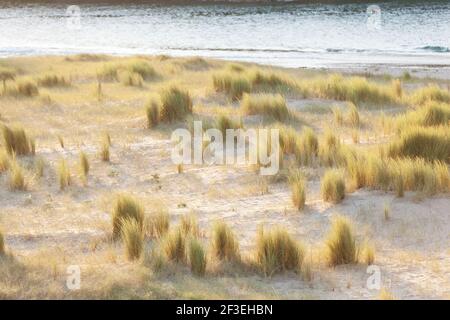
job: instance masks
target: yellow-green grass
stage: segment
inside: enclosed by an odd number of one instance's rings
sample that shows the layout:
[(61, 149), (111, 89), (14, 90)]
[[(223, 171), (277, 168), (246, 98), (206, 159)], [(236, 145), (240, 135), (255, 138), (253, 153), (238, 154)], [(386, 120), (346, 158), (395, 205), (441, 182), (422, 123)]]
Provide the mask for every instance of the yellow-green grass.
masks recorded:
[(179, 227), (183, 234), (191, 236), (196, 238), (200, 236), (200, 229), (199, 229), (197, 217), (192, 213), (188, 214), (186, 214), (181, 217), (180, 221), (180, 225)]
[(102, 139), (100, 149), (100, 157), (103, 162), (109, 162), (110, 160), (110, 142), (107, 140), (106, 139)]
[(66, 80), (67, 79), (63, 76), (59, 76), (55, 74), (46, 74), (36, 79), (39, 86), (51, 88), (52, 87), (63, 87), (68, 86), (70, 85), (70, 81)]
[(167, 234), (169, 230), (170, 226), (170, 219), (169, 214), (166, 208), (162, 205), (156, 207), (152, 213), (147, 217), (146, 228), (147, 228), (146, 233), (152, 237), (161, 238)]
[(307, 83), (305, 82), (302, 84), (309, 93), (320, 98), (348, 101), (358, 104), (362, 103), (378, 105), (387, 104), (396, 104), (400, 102), (392, 85), (381, 85), (376, 83), (370, 82), (365, 78), (361, 77), (345, 77), (335, 74), (325, 78), (319, 78)]
[(362, 262), (363, 262), (368, 265), (370, 265), (374, 264), (375, 260), (375, 248), (370, 244), (366, 242), (364, 245), (364, 246), (361, 251), (362, 258), (361, 256)]
[(19, 126), (13, 127), (11, 128), (3, 124), (2, 130), (4, 146), (9, 154), (22, 155), (28, 155), (34, 153), (34, 143), (33, 139), (31, 139), (23, 128)]
[(413, 105), (421, 105), (430, 101), (441, 102), (446, 103), (450, 103), (450, 93), (436, 85), (431, 84), (425, 87), (422, 87), (413, 92), (410, 100)]
[(31, 98), (39, 95), (39, 90), (35, 82), (31, 80), (27, 79), (20, 79), (15, 82), (14, 86), (6, 86), (6, 90), (4, 90), (4, 94), (10, 96), (18, 98)]
[(170, 232), (163, 238), (162, 243), (163, 250), (168, 260), (173, 261), (178, 263), (182, 263), (186, 262), (186, 236), (182, 234), (181, 229), (177, 229)]
[(140, 202), (136, 199), (130, 195), (125, 194), (121, 194), (116, 197), (113, 208), (112, 215), (112, 234), (114, 239), (120, 238), (122, 231), (122, 226), (123, 222), (127, 219), (131, 219), (137, 222), (140, 228), (143, 229), (144, 217), (144, 209)]
[(319, 144), (318, 153), (319, 159), (321, 164), (325, 166), (334, 166), (339, 165), (341, 161), (342, 147), (340, 139), (331, 129), (326, 129), (323, 135)]
[(139, 76), (140, 81), (146, 81), (153, 80), (159, 77), (159, 76), (155, 69), (149, 64), (145, 61), (141, 60), (132, 60), (125, 64), (121, 63), (108, 63), (104, 65), (97, 73), (98, 78), (104, 81), (121, 81), (121, 77), (120, 74), (126, 72), (134, 77)]
[(60, 189), (61, 190), (65, 190), (70, 184), (71, 186), (71, 175), (69, 167), (65, 159), (61, 159), (58, 166), (57, 170)]
[(11, 157), (2, 147), (0, 150), (0, 173), (2, 173), (8, 170), (10, 166), (11, 161)]
[(141, 87), (143, 86), (143, 82), (144, 80), (140, 74), (126, 70), (120, 70), (117, 75), (118, 81), (122, 84), (126, 86), (137, 87)]
[(322, 199), (327, 202), (338, 203), (342, 201), (345, 197), (345, 179), (342, 171), (335, 169), (328, 169), (325, 173), (321, 181), (321, 191)]
[(412, 125), (423, 126), (441, 126), (449, 125), (450, 117), (450, 104), (439, 103), (433, 101), (429, 101), (422, 106), (413, 111), (411, 111), (403, 115), (399, 116), (395, 119), (400, 130), (407, 128)]
[(309, 127), (305, 127), (296, 141), (296, 146), (295, 155), (297, 160), (299, 164), (306, 165), (311, 165), (314, 161), (318, 155), (319, 149), (319, 142), (317, 136), (313, 130)]
[(359, 250), (353, 230), (353, 227), (350, 221), (346, 218), (342, 216), (338, 216), (333, 219), (331, 229), (325, 241), (326, 247), (326, 254), (329, 265), (334, 266), (345, 264), (354, 264), (358, 262)]
[(160, 102), (155, 98), (151, 98), (147, 103), (145, 107), (146, 111), (147, 123), (147, 127), (150, 129), (155, 127), (159, 124)]
[(285, 74), (278, 73), (271, 70), (251, 69), (248, 72), (248, 76), (251, 82), (253, 88), (258, 91), (265, 91), (263, 92), (272, 91), (279, 91), (284, 92), (292, 90), (297, 89), (296, 82), (293, 78)]
[(219, 115), (215, 120), (215, 125), (214, 123), (215, 128), (216, 128), (221, 131), (224, 139), (226, 138), (226, 130), (229, 129), (237, 129), (242, 128), (242, 123), (225, 115)]
[(289, 116), (289, 111), (287, 107), (286, 102), (283, 96), (279, 94), (244, 94), (241, 103), (241, 110), (244, 115), (262, 115), (278, 121), (282, 121), (286, 120)]
[(25, 191), (27, 188), (27, 184), (26, 182), (23, 168), (15, 161), (12, 161), (9, 168), (9, 184), (10, 190), (15, 191)]
[(399, 137), (391, 142), (387, 147), (387, 155), (393, 158), (402, 157), (408, 157), (413, 158), (418, 157), (433, 161), (434, 160), (438, 160), (446, 162), (450, 162), (450, 126), (440, 126), (438, 127), (411, 127), (406, 129), (401, 132)]
[(183, 120), (186, 116), (192, 114), (192, 108), (193, 106), (192, 99), (189, 92), (180, 88), (176, 86), (172, 85), (162, 89), (160, 93), (161, 102), (160, 115), (160, 120), (163, 122), (171, 122), (179, 120)]
[(348, 105), (348, 120), (349, 124), (353, 127), (359, 127), (360, 125), (360, 116), (358, 110), (358, 109), (355, 104), (350, 102)]
[(256, 242), (256, 250), (255, 255), (257, 264), (262, 272), (267, 276), (272, 276), (274, 273), (288, 271), (300, 271), (304, 255), (304, 250), (303, 246), (293, 239), (285, 229), (281, 228), (277, 228), (267, 231), (261, 228), (258, 231)]
[(298, 170), (294, 170), (290, 173), (289, 178), (289, 182), (291, 186), (292, 198), (293, 203), (296, 209), (300, 210), (299, 211), (304, 209), (306, 198), (306, 181), (304, 175)]
[(6, 254), (5, 243), (4, 236), (2, 231), (0, 228), (0, 258)]
[(220, 260), (236, 261), (240, 259), (239, 244), (237, 239), (234, 233), (225, 222), (216, 222), (213, 227), (211, 241), (212, 241), (211, 246), (213, 255)]
[(205, 250), (199, 240), (192, 238), (189, 242), (188, 254), (189, 262), (191, 269), (192, 273), (198, 276), (203, 276), (205, 273), (207, 262)]
[(140, 258), (144, 248), (144, 237), (142, 228), (140, 224), (136, 220), (131, 218), (132, 219), (126, 219), (121, 222), (121, 226), (122, 238), (125, 248), (126, 257), (131, 261), (136, 260)]
[(82, 178), (86, 184), (87, 181), (90, 168), (90, 166), (88, 158), (86, 154), (82, 151), (81, 153), (80, 151), (79, 159), (80, 171)]
[(227, 94), (232, 100), (240, 100), (244, 93), (250, 93), (252, 88), (250, 81), (246, 75), (244, 74), (226, 71), (223, 71), (213, 74), (213, 83), (214, 89), (218, 92), (223, 92)]

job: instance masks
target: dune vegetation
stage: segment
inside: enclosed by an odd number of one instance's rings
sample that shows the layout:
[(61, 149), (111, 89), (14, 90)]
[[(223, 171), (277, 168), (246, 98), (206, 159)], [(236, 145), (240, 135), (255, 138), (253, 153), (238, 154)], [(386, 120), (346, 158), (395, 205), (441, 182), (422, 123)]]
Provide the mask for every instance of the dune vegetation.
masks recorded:
[[(450, 183), (450, 98), (448, 81), (402, 77), (342, 74), (296, 69), (271, 68), (254, 64), (162, 56), (115, 57), (86, 55), (0, 59), (0, 199), (0, 298), (95, 298), (104, 299), (149, 298), (338, 298), (421, 297), (444, 298), (450, 284), (444, 280), (449, 254), (434, 245), (447, 239)], [(225, 134), (227, 129), (278, 129), (281, 154), (278, 173), (268, 176), (260, 176), (261, 160), (256, 164), (176, 164), (171, 161), (172, 131), (181, 128), (194, 133), (193, 121), (202, 121), (203, 131), (213, 128)], [(388, 292), (364, 290), (367, 265), (381, 264), (386, 275), (394, 279)], [(66, 267), (79, 264), (82, 269), (82, 288), (73, 292), (66, 288)], [(417, 263), (401, 281), (399, 275), (413, 256)], [(425, 282), (440, 282), (444, 288), (436, 292), (425, 286)], [(427, 270), (421, 283), (413, 281), (422, 270)], [(202, 151), (208, 146), (208, 141), (201, 141)]]

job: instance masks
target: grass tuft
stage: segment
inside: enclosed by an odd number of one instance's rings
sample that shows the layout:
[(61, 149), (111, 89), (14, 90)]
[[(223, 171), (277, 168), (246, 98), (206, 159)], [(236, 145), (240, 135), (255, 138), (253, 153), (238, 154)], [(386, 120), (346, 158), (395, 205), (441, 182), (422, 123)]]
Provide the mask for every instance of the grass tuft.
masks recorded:
[(15, 161), (13, 160), (10, 165), (9, 172), (9, 186), (12, 191), (24, 191), (27, 189), (27, 185), (25, 179), (25, 178), (22, 167)]
[(87, 181), (90, 168), (90, 166), (89, 161), (87, 156), (84, 152), (80, 152), (80, 157), (79, 155), (80, 161), (80, 170), (84, 183), (88, 182)]
[(113, 238), (116, 239), (120, 237), (122, 230), (122, 223), (127, 219), (133, 219), (138, 224), (141, 229), (143, 229), (144, 215), (144, 210), (141, 204), (133, 197), (125, 194), (121, 194), (116, 197), (112, 213), (112, 222), (113, 228), (112, 232), (113, 234)]
[(151, 129), (157, 126), (159, 122), (160, 107), (160, 103), (157, 99), (153, 98), (147, 102), (145, 109), (146, 107), (147, 124), (147, 128)]
[(218, 222), (214, 224), (212, 235), (212, 251), (214, 256), (221, 260), (235, 261), (239, 260), (240, 256), (239, 251), (239, 244), (232, 230), (223, 222)]
[(11, 128), (5, 125), (4, 125), (2, 129), (4, 145), (6, 149), (9, 154), (22, 155), (26, 155), (33, 154), (34, 148), (34, 144), (33, 140), (29, 138), (25, 130), (21, 127), (17, 127)]
[(282, 121), (286, 120), (289, 116), (289, 111), (287, 107), (285, 99), (279, 94), (271, 95), (273, 94), (244, 94), (241, 103), (241, 110), (244, 115), (261, 115), (269, 117), (275, 120)]
[(192, 100), (190, 95), (188, 91), (185, 91), (175, 86), (170, 86), (162, 90), (160, 94), (161, 99), (160, 120), (164, 122), (172, 122), (178, 120), (183, 120), (187, 115), (192, 114)]
[(63, 190), (71, 184), (71, 179), (70, 170), (67, 163), (65, 159), (61, 159), (58, 168), (58, 176), (60, 188), (60, 190)]
[(256, 244), (256, 260), (258, 265), (266, 276), (271, 276), (275, 273), (291, 270), (296, 271), (300, 271), (304, 256), (304, 248), (291, 237), (285, 229), (277, 228), (270, 231), (266, 231), (262, 228), (260, 228), (257, 235)]
[(293, 170), (295, 171), (292, 171), (289, 177), (289, 182), (291, 186), (292, 194), (292, 200), (295, 207), (296, 208), (300, 211), (304, 209), (306, 197), (306, 186), (305, 179), (302, 173), (298, 170)]
[(321, 193), (323, 200), (329, 202), (338, 203), (342, 201), (345, 197), (345, 181), (342, 172), (338, 170), (334, 169), (329, 169), (331, 170), (326, 171), (322, 179), (321, 184)]
[(206, 266), (207, 263), (205, 251), (199, 240), (198, 240), (194, 238), (190, 240), (189, 245), (188, 253), (189, 261), (192, 273), (198, 276), (202, 276), (205, 274)]
[(122, 221), (121, 226), (122, 238), (125, 245), (125, 250), (127, 258), (131, 261), (139, 259), (142, 253), (144, 246), (144, 237), (143, 233), (142, 228), (139, 224), (135, 219), (126, 219)]
[(354, 264), (358, 262), (358, 249), (350, 221), (346, 218), (342, 216), (338, 216), (333, 220), (331, 229), (326, 240), (327, 255), (328, 261), (331, 266), (335, 266), (343, 264)]
[(174, 261), (180, 263), (186, 262), (186, 237), (182, 234), (181, 230), (177, 229), (167, 234), (163, 240), (163, 248), (165, 253), (168, 260)]

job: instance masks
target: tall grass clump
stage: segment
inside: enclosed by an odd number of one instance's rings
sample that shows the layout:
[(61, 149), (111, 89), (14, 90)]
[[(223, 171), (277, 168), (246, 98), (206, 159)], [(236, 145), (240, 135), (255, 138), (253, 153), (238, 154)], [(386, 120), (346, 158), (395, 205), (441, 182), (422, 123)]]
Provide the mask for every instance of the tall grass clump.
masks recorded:
[(147, 124), (147, 128), (151, 129), (157, 126), (159, 122), (160, 107), (160, 103), (157, 99), (153, 98), (152, 97), (147, 103), (145, 107), (146, 109)]
[(109, 162), (110, 160), (110, 143), (107, 139), (103, 138), (101, 142), (100, 151), (100, 157), (103, 162)]
[(123, 221), (130, 219), (135, 221), (138, 225), (140, 229), (143, 229), (144, 217), (144, 210), (141, 204), (133, 197), (125, 194), (121, 194), (116, 197), (112, 213), (112, 230), (113, 238), (116, 239), (121, 236), (122, 228)]
[(0, 173), (2, 173), (8, 170), (10, 166), (11, 160), (11, 158), (9, 154), (2, 148), (0, 150)]
[(60, 188), (60, 190), (63, 190), (71, 184), (71, 176), (69, 167), (65, 159), (61, 159), (57, 169)]
[(0, 258), (6, 254), (5, 245), (4, 237), (1, 228), (0, 230)]
[(194, 274), (198, 276), (202, 276), (205, 274), (206, 266), (207, 263), (205, 250), (199, 240), (198, 240), (194, 238), (190, 240), (189, 245), (188, 254), (189, 262), (191, 269), (191, 270)]
[(311, 165), (316, 157), (318, 156), (319, 148), (319, 142), (317, 136), (314, 131), (310, 128), (306, 127), (302, 131), (300, 135), (296, 141), (296, 148), (295, 155), (298, 162), (303, 165)]
[(192, 114), (192, 100), (190, 95), (188, 91), (185, 91), (175, 86), (170, 86), (162, 90), (160, 94), (161, 99), (160, 120), (164, 122), (170, 122), (178, 120), (183, 120), (187, 115)]
[(137, 73), (126, 70), (119, 70), (117, 74), (117, 78), (120, 83), (126, 86), (137, 87), (142, 87), (144, 81), (141, 75)]
[(341, 151), (342, 147), (341, 144), (340, 139), (334, 132), (329, 129), (327, 129), (324, 134), (319, 145), (318, 155), (320, 160), (320, 164), (327, 166), (335, 166), (341, 163)]
[(421, 107), (404, 115), (400, 116), (396, 118), (397, 123), (400, 130), (412, 125), (425, 126), (444, 126), (449, 124), (450, 118), (450, 104), (439, 103), (435, 102), (427, 102)]
[(346, 218), (342, 216), (338, 216), (333, 220), (331, 228), (325, 242), (328, 262), (331, 266), (335, 266), (343, 264), (353, 264), (358, 262), (359, 251), (350, 221)]
[(186, 214), (181, 217), (180, 221), (180, 225), (179, 227), (183, 234), (192, 236), (193, 237), (198, 237), (200, 234), (200, 230), (199, 228), (197, 219), (195, 215), (191, 213), (192, 214)]
[(177, 229), (167, 234), (163, 240), (163, 249), (165, 253), (168, 260), (174, 261), (180, 263), (186, 262), (186, 236), (181, 233), (181, 230)]
[(169, 214), (167, 210), (164, 206), (158, 206), (152, 214), (148, 217), (146, 225), (147, 231), (149, 235), (157, 238), (161, 238), (166, 235), (169, 230), (170, 224), (170, 219)]
[(392, 86), (385, 86), (370, 82), (366, 79), (362, 77), (355, 77), (345, 78), (341, 75), (335, 74), (323, 79), (323, 78), (314, 80), (310, 85), (313, 89), (312, 92), (317, 96), (321, 98), (331, 99), (352, 102), (356, 104), (365, 103), (379, 105), (387, 103), (398, 103), (398, 100), (391, 87)]
[(218, 222), (213, 225), (212, 240), (212, 251), (214, 256), (221, 260), (225, 260), (232, 261), (239, 260), (240, 256), (239, 251), (239, 244), (232, 230), (223, 222)]
[(390, 143), (387, 147), (387, 155), (394, 158), (399, 157), (409, 157), (411, 158), (418, 157), (433, 161), (434, 160), (438, 160), (446, 162), (450, 162), (450, 127), (446, 126), (447, 127), (411, 127), (401, 132), (399, 137)]
[(325, 173), (322, 179), (321, 184), (321, 193), (323, 200), (329, 202), (338, 203), (342, 201), (345, 197), (345, 180), (343, 174), (340, 170), (334, 169), (328, 169)]
[(37, 83), (39, 86), (46, 87), (61, 87), (70, 86), (70, 81), (66, 80), (64, 76), (60, 76), (53, 74), (47, 74), (37, 79)]
[(353, 127), (359, 127), (360, 125), (360, 116), (357, 108), (355, 104), (350, 102), (348, 105), (348, 110), (349, 108), (348, 114), (348, 118), (349, 124)]
[(299, 211), (304, 209), (306, 197), (306, 182), (304, 177), (302, 173), (298, 170), (293, 170), (290, 174), (289, 178), (289, 182), (291, 186), (292, 196), (292, 200), (294, 205)]
[(125, 246), (125, 250), (127, 258), (131, 261), (139, 259), (142, 253), (144, 246), (144, 237), (143, 233), (142, 228), (139, 224), (135, 219), (126, 219), (122, 221), (121, 227), (122, 237)]
[(216, 92), (223, 92), (227, 94), (232, 100), (240, 100), (243, 96), (244, 93), (248, 93), (252, 90), (251, 84), (248, 78), (245, 74), (238, 73), (234, 72), (225, 72), (224, 71), (217, 73), (213, 74), (213, 85)]
[(15, 94), (19, 96), (28, 97), (33, 97), (39, 95), (39, 91), (38, 88), (35, 83), (29, 80), (23, 80), (17, 83), (17, 88)]
[(241, 102), (241, 109), (244, 115), (261, 115), (266, 116), (278, 121), (282, 121), (286, 120), (289, 116), (289, 111), (287, 107), (286, 102), (283, 96), (279, 94), (271, 95), (273, 94), (244, 94), (243, 98)]
[(260, 228), (257, 233), (256, 246), (256, 260), (257, 264), (266, 276), (270, 276), (278, 272), (282, 272), (290, 270), (297, 271), (301, 268), (304, 256), (304, 250), (303, 246), (294, 240), (285, 229), (277, 228), (266, 232), (263, 228)]
[(9, 186), (12, 191), (24, 191), (27, 189), (27, 185), (25, 179), (25, 178), (22, 167), (15, 161), (13, 161), (10, 166), (9, 171)]
[(296, 85), (295, 80), (287, 75), (268, 70), (254, 69), (248, 70), (248, 76), (250, 80), (252, 85), (256, 90), (265, 92), (270, 91), (288, 91), (296, 89)]
[(134, 61), (133, 61), (128, 64), (127, 68), (132, 74), (136, 74), (140, 76), (140, 78), (146, 81), (153, 80), (158, 77), (158, 73), (156, 71), (151, 65), (144, 61), (138, 60)]
[(80, 164), (80, 172), (85, 183), (87, 182), (88, 174), (89, 174), (90, 166), (89, 161), (87, 156), (84, 152), (80, 152), (79, 158)]
[(436, 85), (429, 85), (418, 89), (412, 94), (411, 99), (412, 104), (417, 105), (422, 105), (430, 101), (441, 102), (446, 103), (450, 103), (450, 93)]
[(33, 154), (34, 150), (34, 141), (27, 134), (25, 130), (21, 127), (17, 127), (11, 128), (5, 125), (2, 128), (3, 140), (6, 151), (10, 154), (21, 155), (26, 155)]

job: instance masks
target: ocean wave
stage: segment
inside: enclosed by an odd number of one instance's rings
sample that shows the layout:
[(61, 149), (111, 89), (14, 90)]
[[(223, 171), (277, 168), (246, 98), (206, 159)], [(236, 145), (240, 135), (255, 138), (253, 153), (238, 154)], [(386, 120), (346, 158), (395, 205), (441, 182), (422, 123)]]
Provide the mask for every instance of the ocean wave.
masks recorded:
[(450, 52), (450, 48), (442, 46), (432, 46), (428, 45), (430, 46), (424, 46), (416, 49), (427, 51), (442, 53), (446, 53)]

